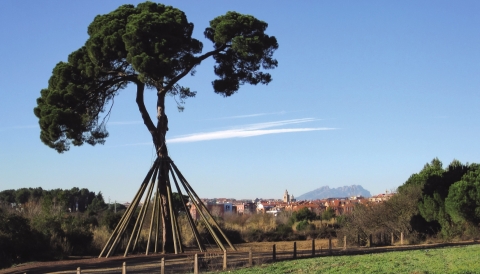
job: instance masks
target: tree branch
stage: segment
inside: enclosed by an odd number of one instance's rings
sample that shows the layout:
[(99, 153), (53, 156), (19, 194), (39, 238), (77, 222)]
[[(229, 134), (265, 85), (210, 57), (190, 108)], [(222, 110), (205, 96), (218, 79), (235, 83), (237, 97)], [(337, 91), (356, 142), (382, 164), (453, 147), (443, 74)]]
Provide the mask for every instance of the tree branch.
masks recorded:
[(189, 66), (181, 73), (168, 82), (168, 84), (163, 88), (162, 93), (164, 93), (163, 96), (170, 90), (172, 89), (173, 85), (177, 83), (180, 79), (187, 75), (195, 66), (199, 65), (202, 61), (211, 56), (215, 55), (229, 47), (229, 46), (225, 44), (215, 50), (205, 53), (205, 54), (195, 58), (194, 62)]
[(154, 124), (151, 119), (151, 118), (146, 109), (144, 102), (144, 96), (143, 98), (144, 92), (145, 84), (136, 79), (132, 81), (137, 85), (136, 104), (137, 102), (137, 104), (143, 120), (147, 128), (152, 135), (152, 136), (155, 141), (155, 136), (156, 128)]

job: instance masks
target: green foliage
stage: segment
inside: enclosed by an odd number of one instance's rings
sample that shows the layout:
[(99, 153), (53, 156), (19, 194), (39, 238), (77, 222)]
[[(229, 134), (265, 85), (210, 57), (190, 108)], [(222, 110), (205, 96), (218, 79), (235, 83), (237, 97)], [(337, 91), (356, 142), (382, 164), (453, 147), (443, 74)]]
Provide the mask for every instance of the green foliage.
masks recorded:
[(11, 189), (9, 190), (5, 190), (0, 192), (0, 203), (7, 204), (14, 203), (15, 201), (15, 190)]
[(112, 231), (116, 226), (120, 220), (122, 216), (123, 213), (118, 212), (116, 213), (110, 210), (106, 210), (104, 214), (102, 220), (101, 218), (100, 224), (101, 226), (105, 226), (110, 230)]
[(315, 230), (315, 225), (308, 222), (308, 220), (301, 220), (296, 226), (296, 230), (298, 231)]
[(182, 198), (179, 193), (175, 192), (173, 193), (172, 194), (172, 200), (173, 208), (179, 211), (180, 212), (186, 212), (185, 209), (186, 207), (188, 212), (189, 208), (185, 205), (187, 204), (189, 200), (189, 196), (184, 194)]
[[(44, 190), (40, 188), (23, 188), (16, 190), (8, 190), (0, 192), (0, 240), (0, 265), (5, 266), (30, 260), (60, 259), (72, 254), (79, 255), (85, 255), (93, 251), (91, 245), (93, 238), (92, 230), (102, 222), (103, 213), (107, 210), (101, 193), (96, 194), (86, 189), (73, 188), (69, 190), (56, 189), (52, 190)], [(14, 208), (10, 205), (10, 201), (21, 203)], [(78, 212), (75, 210), (78, 203)], [(86, 214), (83, 213), (86, 209)]]
[(182, 104), (186, 98), (195, 96), (196, 92), (179, 85), (178, 81), (188, 74), (194, 74), (196, 66), (209, 57), (213, 57), (216, 63), (214, 70), (219, 79), (212, 82), (214, 91), (225, 96), (233, 95), (242, 84), (268, 84), (271, 80), (271, 75), (263, 71), (277, 67), (277, 62), (273, 57), (274, 51), (279, 47), (275, 37), (264, 34), (268, 24), (249, 15), (244, 15), (234, 12), (214, 18), (203, 34), (213, 43), (213, 50), (201, 55), (203, 44), (192, 36), (193, 26), (182, 11), (172, 7), (146, 1), (137, 5), (124, 5), (107, 14), (96, 16), (88, 28), (89, 37), (84, 46), (70, 54), (67, 62), (61, 62), (56, 65), (48, 82), (48, 87), (42, 90), (33, 113), (39, 118), (41, 131), (40, 138), (45, 144), (61, 153), (68, 150), (71, 144), (79, 146), (85, 143), (92, 145), (104, 143), (108, 133), (105, 126), (106, 116), (101, 117), (115, 96), (130, 83), (137, 85), (137, 90), (142, 98), (144, 87), (156, 89), (159, 98), (167, 94), (180, 97), (177, 103)]
[(450, 187), (448, 195), (445, 201), (446, 212), (450, 215), (453, 221), (457, 223), (467, 222), (476, 226), (480, 223), (480, 165), (474, 163), (470, 168), (469, 172), (464, 175), (461, 180), (455, 183)]
[(306, 220), (307, 221), (311, 221), (315, 220), (316, 216), (315, 212), (312, 211), (305, 207), (293, 213), (292, 218), (294, 218), (296, 222), (297, 221), (302, 221)]
[(478, 176), (479, 164), (463, 164), (457, 160), (453, 160), (448, 167), (444, 169), (441, 162), (436, 158), (430, 163), (426, 164), (422, 170), (417, 174), (413, 174), (403, 186), (399, 187), (399, 194), (403, 190), (413, 186), (417, 186), (421, 188), (421, 195), (418, 199), (418, 208), (419, 214), (414, 214), (411, 219), (412, 227), (417, 231), (423, 233), (433, 234), (440, 230), (443, 237), (449, 238), (462, 236), (466, 233), (475, 234), (480, 220), (480, 198), (478, 198), (477, 190), (479, 185), (478, 180)]
[(105, 210), (107, 206), (104, 201), (103, 196), (101, 192), (99, 192), (87, 207), (88, 214), (91, 215), (97, 215), (100, 211)]
[(244, 15), (234, 12), (227, 12), (226, 15), (217, 17), (210, 22), (210, 28), (207, 28), (204, 33), (207, 39), (213, 42), (217, 50), (223, 49), (213, 57), (217, 63), (214, 70), (219, 79), (212, 82), (215, 92), (223, 95), (227, 97), (235, 93), (241, 84), (247, 83), (256, 85), (257, 83), (268, 84), (271, 80), (270, 74), (260, 71), (260, 68), (267, 69), (274, 69), (278, 64), (276, 60), (272, 58), (274, 52), (278, 47), (277, 38), (264, 34), (268, 24), (249, 15)]
[(294, 232), (293, 231), (291, 224), (290, 226), (285, 224), (279, 224), (276, 229), (276, 232), (281, 235), (285, 237)]
[(24, 262), (35, 259), (42, 259), (44, 258), (42, 250), (45, 251), (45, 242), (43, 237), (37, 232), (31, 229), (29, 224), (29, 220), (19, 215), (6, 212), (0, 208), (0, 266), (1, 268), (10, 266), (11, 264)]
[(321, 219), (324, 220), (330, 220), (336, 216), (335, 211), (334, 212), (333, 208), (330, 207), (326, 209), (322, 214)]

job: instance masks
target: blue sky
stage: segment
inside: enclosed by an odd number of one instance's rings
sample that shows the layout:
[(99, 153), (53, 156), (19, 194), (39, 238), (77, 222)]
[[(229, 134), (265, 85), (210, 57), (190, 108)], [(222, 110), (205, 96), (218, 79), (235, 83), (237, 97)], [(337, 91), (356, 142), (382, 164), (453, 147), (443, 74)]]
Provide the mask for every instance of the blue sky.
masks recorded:
[[(204, 53), (212, 47), (202, 36), (210, 20), (231, 10), (252, 15), (269, 23), (268, 34), (276, 36), (280, 46), (275, 54), (280, 66), (271, 72), (274, 81), (267, 86), (242, 86), (237, 94), (226, 99), (214, 93), (210, 83), (214, 79), (212, 59), (202, 63), (194, 77), (187, 77), (180, 83), (198, 92), (196, 98), (187, 100), (184, 112), (178, 113), (173, 97), (167, 98), (167, 112), (169, 119), (168, 145), (170, 155), (200, 197), (255, 198), (281, 198), (285, 189), (296, 196), (326, 185), (332, 187), (359, 184), (374, 194), (395, 189), (436, 156), (447, 166), (454, 158), (464, 162), (480, 162), (480, 49), (480, 1), (201, 1), (163, 1), (184, 11), (195, 27), (194, 36), (204, 42)], [(137, 4), (138, 1), (19, 1), (0, 1), (0, 49), (2, 60), (0, 74), (0, 190), (40, 186), (45, 189), (80, 187), (103, 193), (106, 200), (130, 201), (154, 159), (150, 135), (142, 123), (135, 101), (135, 86), (130, 86), (116, 97), (108, 128), (110, 135), (105, 145), (75, 147), (60, 155), (40, 142), (38, 121), (32, 112), (41, 89), (46, 87), (53, 67), (86, 42), (87, 27), (96, 15), (107, 13), (125, 3)], [(155, 93), (146, 91), (146, 104), (150, 111), (155, 112)]]

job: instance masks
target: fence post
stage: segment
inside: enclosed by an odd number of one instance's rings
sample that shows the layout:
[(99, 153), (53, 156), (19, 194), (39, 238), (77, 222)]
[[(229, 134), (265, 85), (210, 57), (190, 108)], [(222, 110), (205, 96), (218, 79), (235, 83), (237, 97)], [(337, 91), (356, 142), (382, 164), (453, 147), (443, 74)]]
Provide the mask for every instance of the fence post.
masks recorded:
[(391, 236), (391, 245), (394, 245), (394, 234), (392, 231)]
[(403, 240), (404, 236), (402, 231), (401, 234), (401, 239), (400, 244), (403, 245)]
[(343, 249), (346, 250), (347, 248), (347, 236), (344, 236), (344, 245)]
[(81, 274), (81, 268), (79, 267), (77, 267), (77, 274)]
[(296, 242), (294, 242), (293, 251), (293, 258), (296, 259), (297, 255)]
[(123, 262), (122, 269), (122, 274), (126, 274), (127, 273), (126, 270), (126, 262)]
[(273, 244), (273, 261), (277, 260), (276, 259), (276, 244)]
[(223, 261), (223, 270), (226, 270), (227, 268), (227, 252), (228, 251), (224, 250)]
[(161, 274), (165, 274), (165, 259), (163, 258), (161, 258), (161, 266), (160, 264), (161, 268)]
[(315, 255), (315, 239), (312, 239), (312, 257), (316, 256)]
[(331, 235), (329, 238), (329, 242), (328, 244), (329, 246), (328, 245), (329, 249), (329, 254), (332, 254), (332, 244)]
[(251, 267), (253, 264), (253, 259), (252, 256), (253, 258), (252, 252), (252, 248), (250, 248), (249, 251), (249, 266)]
[(369, 234), (368, 238), (367, 247), (372, 247), (372, 234)]
[(195, 254), (194, 257), (194, 274), (198, 274), (198, 254)]

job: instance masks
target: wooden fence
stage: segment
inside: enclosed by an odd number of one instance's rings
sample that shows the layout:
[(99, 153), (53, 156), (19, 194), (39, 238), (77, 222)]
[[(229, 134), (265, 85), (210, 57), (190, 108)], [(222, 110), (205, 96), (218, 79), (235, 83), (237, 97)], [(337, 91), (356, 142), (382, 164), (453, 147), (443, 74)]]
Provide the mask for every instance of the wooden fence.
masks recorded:
[(135, 261), (126, 262), (116, 267), (107, 268), (94, 266), (83, 269), (79, 267), (74, 271), (48, 272), (60, 274), (75, 273), (79, 274), (84, 273), (120, 273), (124, 274), (129, 273), (195, 273), (216, 271), (234, 269), (278, 261), (291, 260), (302, 258), (337, 255), (349, 255), (401, 250), (407, 250), (445, 246), (445, 244), (413, 246), (403, 246), (403, 235), (399, 236), (400, 246), (392, 247), (387, 247), (371, 248), (355, 246), (347, 247), (347, 240), (345, 235), (342, 246), (333, 247), (331, 238), (328, 242), (328, 247), (324, 248), (315, 246), (315, 240), (311, 240), (311, 248), (307, 249), (297, 250), (297, 242), (292, 242), (292, 249), (278, 252), (276, 244), (272, 244), (270, 251), (261, 251), (253, 253), (251, 249), (248, 251), (216, 252), (186, 253), (173, 256), (161, 257), (160, 262), (144, 261), (141, 263), (135, 263)]
[(278, 251), (276, 244), (272, 244), (271, 251), (254, 252), (250, 249), (249, 251), (215, 252), (209, 252), (186, 254), (181, 254), (175, 257), (170, 257), (169, 259), (161, 258), (160, 262), (150, 263), (145, 263), (138, 265), (132, 264), (128, 266), (126, 261), (120, 266), (111, 268), (95, 269), (81, 269), (79, 266), (76, 271), (69, 271), (57, 272), (57, 274), (64, 273), (75, 273), (79, 274), (84, 273), (117, 273), (121, 272), (122, 274), (131, 273), (159, 273), (163, 274), (168, 273), (195, 273), (234, 269), (278, 261), (320, 256), (334, 255), (347, 249), (346, 240), (343, 241), (344, 246), (333, 248), (332, 239), (329, 239), (327, 248), (317, 248), (315, 245), (315, 240), (311, 240), (311, 249), (297, 250), (297, 242), (292, 242), (292, 249), (288, 250)]

